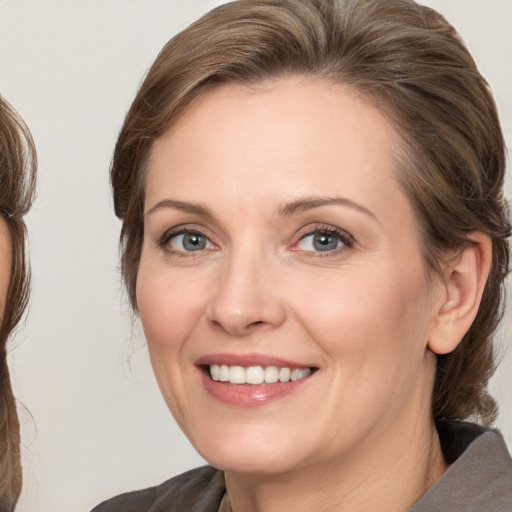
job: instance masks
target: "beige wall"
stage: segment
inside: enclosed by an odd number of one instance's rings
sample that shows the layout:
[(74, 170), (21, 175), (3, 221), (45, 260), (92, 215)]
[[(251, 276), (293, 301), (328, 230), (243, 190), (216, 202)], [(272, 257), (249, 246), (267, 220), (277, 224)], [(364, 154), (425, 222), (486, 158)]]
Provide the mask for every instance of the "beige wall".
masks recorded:
[[(108, 495), (156, 483), (201, 462), (173, 422), (154, 384), (138, 326), (133, 330), (117, 272), (117, 239), (119, 226), (112, 213), (107, 174), (108, 165), (117, 131), (142, 75), (166, 40), (198, 15), (221, 1), (205, 0), (0, 0), (0, 90), (20, 111), (32, 129), (39, 150), (40, 164), (39, 199), (29, 219), (34, 278), (32, 302), (26, 328), (15, 338), (11, 360), (16, 393), (29, 412), (21, 408), (25, 485), (19, 511), (26, 512), (85, 511)], [(431, 0), (427, 3), (440, 9), (459, 29), (496, 93), (509, 148), (512, 140), (512, 30), (512, 2), (508, 0)], [(512, 446), (512, 350), (508, 351), (492, 387), (501, 402), (500, 425)], [(504, 343), (511, 340), (512, 322), (502, 336)], [(512, 179), (509, 175), (508, 190), (512, 197)]]

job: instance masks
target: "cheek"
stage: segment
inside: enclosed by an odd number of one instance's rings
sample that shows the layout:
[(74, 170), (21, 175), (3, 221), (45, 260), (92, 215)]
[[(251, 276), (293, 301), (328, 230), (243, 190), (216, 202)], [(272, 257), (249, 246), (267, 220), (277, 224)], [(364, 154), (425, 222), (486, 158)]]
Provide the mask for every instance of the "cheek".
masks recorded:
[(430, 319), (425, 282), (412, 274), (405, 280), (395, 280), (391, 272), (371, 273), (368, 269), (364, 272), (347, 273), (338, 281), (317, 288), (303, 281), (301, 294), (308, 301), (296, 301), (294, 307), (309, 335), (320, 348), (329, 363), (327, 367), (331, 384), (325, 399), (326, 403), (337, 404), (333, 413), (336, 417), (349, 415), (358, 426), (380, 421), (385, 417), (391, 419), (405, 409), (412, 397), (416, 397), (418, 403), (425, 403), (433, 377), (433, 361), (426, 357)]
[(192, 331), (197, 325), (203, 310), (201, 287), (195, 286), (193, 282), (168, 273), (164, 268), (153, 265), (145, 265), (141, 262), (137, 283), (137, 302), (151, 362), (158, 385), (169, 409), (182, 429), (187, 424), (183, 422), (189, 413), (188, 392), (185, 383), (194, 367), (189, 364), (188, 340)]
[(421, 357), (426, 346), (431, 321), (428, 300), (428, 288), (420, 268), (404, 269), (392, 263), (378, 267), (367, 266), (343, 271), (322, 282), (301, 279), (299, 285), (301, 289), (295, 296), (293, 309), (300, 312), (298, 316), (310, 334), (324, 349), (331, 356), (344, 364), (353, 359), (380, 362), (387, 359), (393, 365), (411, 356), (414, 351), (417, 358)]
[(137, 302), (141, 320), (150, 351), (155, 350), (162, 351), (178, 349), (196, 324), (204, 309), (203, 288), (193, 281), (179, 276), (173, 275), (155, 266), (145, 265), (141, 262), (137, 283)]

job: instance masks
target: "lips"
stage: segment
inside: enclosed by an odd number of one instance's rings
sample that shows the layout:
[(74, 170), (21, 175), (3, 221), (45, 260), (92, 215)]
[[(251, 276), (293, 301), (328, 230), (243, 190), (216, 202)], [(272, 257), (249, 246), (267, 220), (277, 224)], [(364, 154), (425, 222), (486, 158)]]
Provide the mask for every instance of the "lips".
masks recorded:
[(217, 400), (228, 405), (244, 407), (257, 407), (285, 397), (297, 391), (304, 383), (309, 381), (318, 368), (305, 365), (298, 363), (260, 355), (246, 356), (220, 354), (201, 358), (195, 363), (200, 370), (204, 387), (209, 394)]

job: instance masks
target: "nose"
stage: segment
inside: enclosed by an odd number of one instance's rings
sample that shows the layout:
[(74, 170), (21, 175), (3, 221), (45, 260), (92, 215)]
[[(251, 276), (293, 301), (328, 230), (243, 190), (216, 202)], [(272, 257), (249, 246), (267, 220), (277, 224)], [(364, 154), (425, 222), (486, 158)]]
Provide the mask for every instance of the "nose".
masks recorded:
[(243, 336), (258, 330), (265, 330), (279, 327), (285, 321), (286, 313), (286, 308), (280, 292), (275, 270), (270, 263), (261, 258), (241, 254), (232, 256), (217, 281), (206, 312), (209, 323), (214, 328), (236, 336)]

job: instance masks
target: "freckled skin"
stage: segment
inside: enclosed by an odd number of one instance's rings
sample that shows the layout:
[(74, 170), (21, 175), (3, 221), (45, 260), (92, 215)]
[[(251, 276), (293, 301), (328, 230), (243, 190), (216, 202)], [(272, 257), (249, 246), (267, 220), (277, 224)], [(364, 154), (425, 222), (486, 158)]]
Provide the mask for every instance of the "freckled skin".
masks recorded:
[[(408, 445), (412, 465), (425, 458), (425, 440), (432, 436), (430, 401), (436, 359), (427, 347), (431, 328), (442, 297), (441, 287), (427, 282), (420, 246), (418, 226), (410, 204), (398, 185), (393, 149), (398, 137), (383, 116), (349, 89), (317, 81), (290, 77), (258, 88), (226, 84), (203, 95), (154, 146), (147, 171), (146, 210), (166, 199), (203, 205), (210, 212), (209, 216), (163, 207), (146, 216), (144, 241), (137, 284), (137, 300), (155, 374), (165, 399), (176, 420), (204, 459), (223, 470), (234, 487), (237, 475), (313, 475), (329, 466), (329, 474), (364, 481), (369, 462), (382, 468)], [(297, 361), (319, 369), (297, 392), (264, 406), (242, 410), (216, 401), (204, 390), (195, 360), (212, 353), (263, 354)], [(187, 226), (203, 234), (209, 242), (205, 250), (194, 252), (181, 251), (178, 238), (159, 245), (165, 233), (177, 226)], [(353, 244), (339, 242), (336, 251), (317, 251), (305, 235), (329, 226), (347, 234)], [(326, 204), (281, 215), (284, 204), (308, 198), (345, 197), (351, 204)]]

